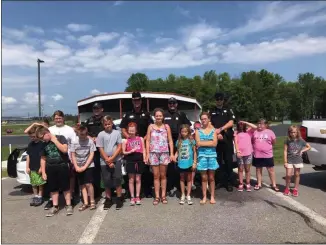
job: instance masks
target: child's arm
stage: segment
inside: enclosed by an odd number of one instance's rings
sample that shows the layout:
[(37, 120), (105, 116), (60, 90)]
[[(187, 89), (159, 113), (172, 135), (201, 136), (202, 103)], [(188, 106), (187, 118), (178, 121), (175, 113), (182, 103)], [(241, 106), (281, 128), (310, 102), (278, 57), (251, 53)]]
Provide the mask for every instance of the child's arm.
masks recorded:
[(238, 154), (242, 154), (241, 153), (238, 148), (238, 141), (237, 143), (238, 139), (237, 134), (235, 134), (234, 137), (234, 144), (236, 151), (237, 156)]
[(83, 171), (85, 171), (93, 161), (94, 155), (94, 151), (90, 151), (90, 153), (84, 166), (82, 167)]
[(29, 174), (30, 174), (30, 166), (29, 168), (30, 164), (30, 159), (29, 155), (27, 155), (26, 162), (26, 173)]
[(273, 131), (271, 131), (272, 133), (271, 137), (272, 141), (271, 140), (273, 146), (274, 145), (276, 144), (276, 137)]
[(131, 154), (135, 152), (135, 149), (129, 150), (131, 151), (126, 151), (126, 140), (122, 142), (122, 151), (124, 155), (128, 155)]
[(37, 126), (41, 126), (45, 127), (43, 124), (37, 123), (36, 122), (32, 124), (23, 131), (25, 132), (23, 133), (28, 134), (32, 127)]
[(118, 143), (117, 148), (113, 155), (110, 157), (109, 157), (108, 161), (111, 162), (112, 161), (121, 153), (122, 145), (121, 143)]
[(174, 162), (176, 162), (177, 164), (178, 156), (178, 149), (177, 149), (174, 155)]
[(301, 156), (302, 154), (303, 153), (310, 150), (311, 148), (310, 144), (309, 144), (305, 142), (304, 142), (305, 144), (305, 148), (301, 150)]
[(253, 129), (257, 129), (257, 126), (254, 124), (244, 121), (240, 121), (240, 123), (246, 124), (248, 126)]
[(174, 156), (173, 151), (174, 153), (174, 148), (172, 136), (170, 126), (166, 124), (167, 131), (168, 135), (168, 139), (170, 152), (170, 159), (173, 161)]
[(45, 168), (46, 170), (46, 160), (45, 156), (41, 156), (41, 161), (40, 163), (42, 172), (42, 176), (43, 180), (47, 180), (47, 176), (46, 172)]
[(101, 131), (96, 139), (96, 147), (98, 147), (100, 154), (101, 158), (108, 164), (109, 157), (107, 155), (104, 150), (104, 139)]
[(58, 140), (56, 136), (51, 134), (51, 140), (62, 153), (67, 153), (68, 151), (68, 145), (67, 141), (64, 137), (60, 137), (60, 141)]
[(197, 167), (197, 151), (195, 143), (192, 148), (193, 148), (194, 156), (193, 169), (196, 169)]
[(77, 172), (79, 172), (80, 169), (78, 165), (77, 164), (76, 155), (75, 150), (72, 149), (71, 154), (71, 160), (73, 164), (76, 171)]
[(214, 133), (213, 137), (213, 141), (200, 141), (199, 134), (198, 137), (198, 143), (197, 140), (197, 136), (196, 138), (197, 146), (200, 147), (216, 147), (217, 145), (217, 133)]
[(284, 167), (286, 168), (288, 164), (287, 151), (288, 147), (286, 141), (284, 144)]
[(149, 125), (147, 130), (147, 134), (145, 135), (147, 135), (146, 142), (146, 162), (148, 162), (150, 147), (150, 138), (151, 126), (153, 125)]
[(141, 137), (141, 141), (143, 152), (143, 160), (145, 163), (146, 159), (146, 154), (145, 143), (144, 138)]

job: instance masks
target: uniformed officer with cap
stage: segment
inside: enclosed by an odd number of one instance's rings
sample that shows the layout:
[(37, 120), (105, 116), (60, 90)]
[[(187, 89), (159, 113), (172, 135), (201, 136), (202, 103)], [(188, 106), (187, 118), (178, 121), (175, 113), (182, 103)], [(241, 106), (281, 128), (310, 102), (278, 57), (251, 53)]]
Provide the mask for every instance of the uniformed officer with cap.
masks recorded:
[(233, 174), (233, 156), (234, 152), (233, 145), (233, 127), (235, 116), (232, 110), (228, 107), (224, 106), (225, 97), (223, 93), (217, 92), (215, 95), (216, 103), (216, 107), (210, 112), (211, 120), (212, 125), (216, 128), (216, 132), (218, 135), (218, 143), (216, 149), (218, 156), (218, 162), (220, 165), (220, 173), (221, 179), (217, 178), (226, 186), (227, 191), (232, 192), (233, 190), (232, 178)]
[[(129, 123), (133, 122), (137, 124), (137, 132), (138, 136), (143, 137), (146, 144), (146, 137), (148, 126), (154, 122), (149, 112), (142, 109), (142, 100), (140, 92), (132, 92), (132, 98), (133, 110), (130, 112), (128, 112), (124, 115), (120, 124), (122, 131), (123, 136), (127, 139), (129, 136), (127, 131), (127, 127)], [(153, 178), (148, 165), (146, 165), (143, 173), (142, 182), (144, 193), (147, 198), (152, 198), (152, 190)]]
[[(164, 122), (170, 126), (171, 130), (174, 147), (175, 147), (176, 142), (178, 139), (180, 127), (182, 124), (186, 124), (190, 126), (191, 126), (191, 123), (188, 118), (186, 114), (183, 112), (178, 111), (177, 106), (178, 108), (178, 102), (176, 98), (172, 97), (168, 100), (168, 109), (164, 114)], [(168, 181), (167, 182), (167, 191), (169, 192), (169, 196), (172, 197), (175, 195), (176, 190), (180, 187), (179, 180), (180, 176), (174, 163), (170, 163), (168, 167), (167, 174)]]
[[(103, 112), (104, 110), (102, 104), (98, 102), (97, 102), (93, 104), (93, 115), (84, 122), (82, 124), (87, 127), (89, 135), (93, 140), (95, 144), (96, 138), (100, 132), (104, 130), (102, 123), (102, 118), (104, 117)], [(94, 163), (95, 167), (93, 172), (93, 176), (94, 194), (95, 198), (101, 197), (102, 191), (100, 186), (101, 180), (100, 154), (98, 150), (94, 153)], [(113, 129), (116, 129), (115, 125), (113, 125)]]

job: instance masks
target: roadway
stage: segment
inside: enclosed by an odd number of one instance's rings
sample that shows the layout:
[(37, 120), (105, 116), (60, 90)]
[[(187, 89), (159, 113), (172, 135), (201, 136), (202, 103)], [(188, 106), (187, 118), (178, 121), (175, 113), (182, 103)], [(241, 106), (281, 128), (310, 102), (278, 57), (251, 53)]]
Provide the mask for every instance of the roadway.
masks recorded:
[[(267, 188), (263, 188), (259, 191), (229, 193), (222, 189), (217, 190), (216, 195), (217, 205), (208, 204), (201, 206), (199, 202), (200, 191), (195, 192), (194, 206), (179, 206), (177, 198), (169, 198), (169, 204), (153, 206), (151, 199), (145, 199), (142, 206), (136, 207), (130, 207), (127, 201), (122, 210), (116, 211), (114, 207), (107, 211), (103, 211), (101, 205), (94, 211), (87, 210), (81, 213), (75, 208), (74, 215), (67, 217), (64, 209), (57, 215), (51, 218), (46, 218), (43, 207), (29, 207), (30, 193), (13, 179), (2, 179), (2, 243), (132, 243), (262, 243), (326, 243), (326, 224), (325, 191), (326, 183), (325, 172), (315, 172), (310, 166), (306, 165), (298, 198), (286, 197)], [(284, 168), (276, 167), (278, 182), (283, 184)], [(264, 175), (264, 180), (269, 183), (268, 178)]]

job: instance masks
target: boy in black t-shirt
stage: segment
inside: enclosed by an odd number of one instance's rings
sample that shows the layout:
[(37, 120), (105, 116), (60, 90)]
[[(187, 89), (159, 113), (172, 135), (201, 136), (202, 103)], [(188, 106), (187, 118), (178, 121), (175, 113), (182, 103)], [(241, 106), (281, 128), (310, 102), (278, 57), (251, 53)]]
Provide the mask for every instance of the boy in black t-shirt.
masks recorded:
[(31, 201), (30, 206), (38, 206), (42, 205), (43, 201), (43, 187), (46, 182), (42, 178), (42, 173), (40, 163), (41, 158), (41, 154), (43, 147), (43, 142), (40, 141), (36, 138), (35, 133), (37, 126), (33, 126), (29, 131), (28, 134), (31, 140), (31, 141), (28, 146), (27, 151), (26, 169), (26, 173), (30, 175), (30, 181), (33, 190), (34, 196)]
[(60, 135), (52, 135), (48, 129), (44, 127), (40, 127), (36, 132), (36, 136), (45, 142), (43, 150), (41, 154), (41, 158), (42, 178), (47, 181), (48, 186), (53, 202), (53, 206), (49, 212), (46, 216), (51, 217), (55, 215), (59, 210), (58, 204), (59, 198), (59, 190), (63, 191), (66, 202), (66, 209), (67, 215), (73, 215), (73, 209), (71, 205), (70, 182), (70, 171), (68, 163), (69, 163), (68, 150), (68, 145), (67, 141), (65, 137)]

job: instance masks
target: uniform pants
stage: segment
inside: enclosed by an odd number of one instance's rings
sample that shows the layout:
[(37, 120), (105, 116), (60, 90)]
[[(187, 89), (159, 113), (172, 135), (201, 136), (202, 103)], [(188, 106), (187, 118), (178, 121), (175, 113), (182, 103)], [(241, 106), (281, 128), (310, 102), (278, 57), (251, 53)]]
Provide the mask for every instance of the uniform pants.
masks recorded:
[(218, 149), (217, 152), (218, 157), (217, 158), (219, 165), (220, 166), (219, 171), (216, 171), (215, 178), (217, 183), (224, 184), (232, 184), (233, 178), (233, 155), (234, 153), (232, 144), (227, 144), (227, 147), (223, 147), (223, 149)]
[(141, 183), (142, 181), (142, 187), (143, 193), (145, 196), (150, 195), (152, 194), (153, 180), (153, 175), (150, 170), (150, 166), (149, 165), (145, 165), (144, 168), (143, 175), (142, 173), (142, 178)]
[(93, 172), (93, 179), (94, 193), (94, 197), (96, 198), (101, 197), (102, 192), (101, 185), (101, 171), (100, 158), (100, 154), (99, 150), (98, 150), (94, 152), (94, 164), (95, 166)]
[[(173, 162), (170, 162), (167, 169), (167, 191), (171, 191), (174, 188), (180, 189), (180, 174), (177, 169), (177, 164)], [(174, 150), (174, 155), (176, 151), (177, 150), (175, 146), (176, 142), (176, 140), (173, 140)]]

